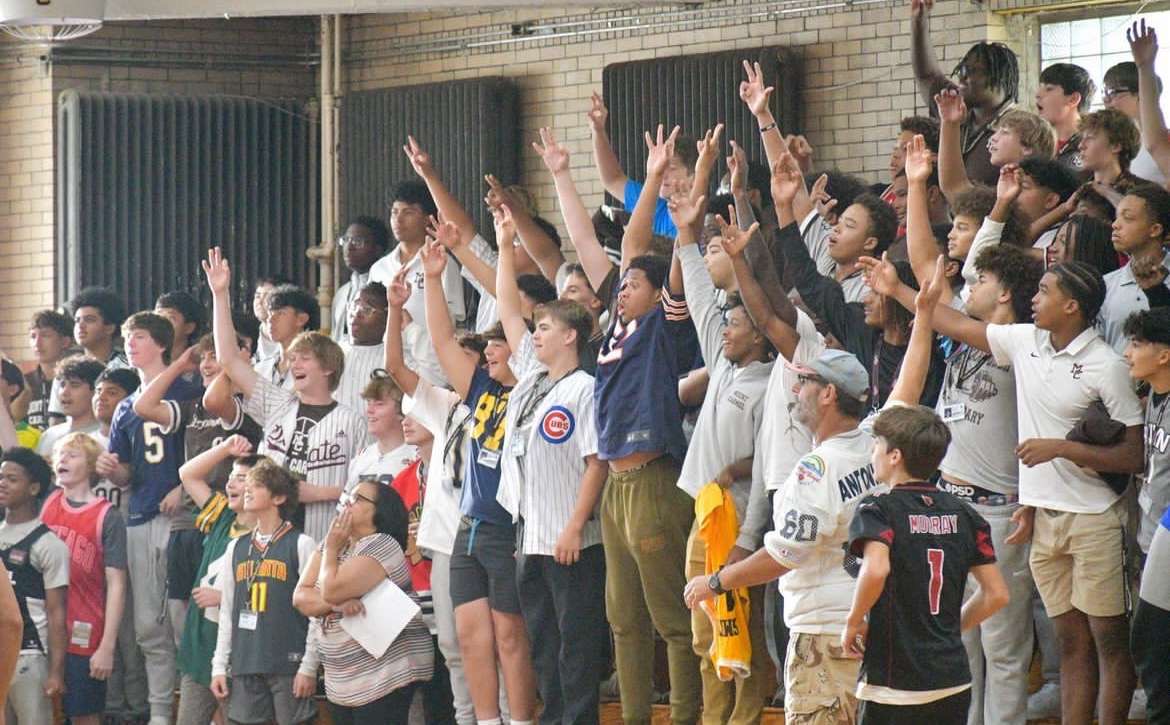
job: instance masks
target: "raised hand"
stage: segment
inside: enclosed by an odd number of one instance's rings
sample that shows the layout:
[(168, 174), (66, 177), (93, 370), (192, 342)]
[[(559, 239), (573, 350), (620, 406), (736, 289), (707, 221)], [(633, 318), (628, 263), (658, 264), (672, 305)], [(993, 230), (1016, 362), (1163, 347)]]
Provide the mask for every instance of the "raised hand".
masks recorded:
[(881, 295), (890, 296), (894, 295), (898, 289), (900, 284), (896, 269), (888, 257), (888, 253), (884, 253), (881, 260), (868, 256), (863, 256), (858, 259), (858, 263), (863, 269), (866, 282), (874, 291)]
[(933, 153), (927, 148), (923, 135), (915, 135), (907, 145), (905, 155), (905, 168), (907, 181), (911, 183), (918, 182), (926, 182), (933, 170)]
[(822, 173), (814, 183), (809, 192), (810, 199), (815, 205), (818, 215), (823, 219), (828, 220), (834, 209), (837, 205), (838, 201), (830, 196), (827, 189), (829, 178), (827, 173)]
[(207, 259), (202, 262), (202, 266), (213, 294), (221, 294), (226, 293), (230, 285), (231, 279), (230, 267), (223, 255), (220, 247), (214, 247), (208, 251)]
[(716, 214), (715, 219), (720, 231), (724, 251), (733, 256), (742, 255), (751, 237), (759, 228), (759, 223), (755, 222), (746, 230), (739, 228), (734, 206), (728, 206), (728, 213), (729, 221), (725, 221), (720, 215)]
[(687, 194), (677, 193), (669, 199), (667, 205), (670, 216), (678, 229), (682, 229), (696, 226), (703, 220), (707, 198), (704, 194), (697, 199), (693, 199)]
[(429, 277), (440, 277), (443, 273), (446, 267), (448, 254), (446, 248), (436, 240), (430, 239), (419, 251), (421, 258), (424, 274)]
[(254, 452), (254, 446), (247, 438), (242, 435), (236, 434), (228, 438), (223, 444), (227, 453), (233, 457), (238, 458), (250, 455)]
[(569, 170), (569, 152), (565, 147), (557, 143), (551, 128), (543, 127), (539, 130), (541, 142), (533, 142), (532, 146), (541, 157), (545, 165), (551, 173), (555, 174)]
[(498, 178), (491, 174), (486, 174), (484, 178), (489, 188), (484, 200), (488, 207), (494, 210), (505, 204), (515, 205), (516, 201), (514, 197)]
[(936, 261), (935, 268), (931, 278), (924, 281), (915, 297), (915, 307), (916, 315), (923, 315), (918, 319), (925, 319), (932, 314), (935, 307), (939, 301), (946, 282), (946, 259), (945, 255), (939, 255)]
[(1152, 26), (1147, 26), (1145, 19), (1134, 23), (1127, 31), (1127, 39), (1131, 49), (1131, 53), (1135, 63), (1140, 66), (1153, 67), (1158, 51), (1156, 32)]
[(911, 0), (911, 14), (913, 18), (918, 18), (929, 13), (933, 6), (935, 0)]
[(505, 251), (505, 247), (510, 250), (517, 234), (514, 220), (511, 209), (508, 205), (500, 205), (498, 212), (493, 218), (496, 235), (497, 246), (501, 252)]
[(708, 130), (696, 143), (698, 155), (697, 166), (713, 165), (719, 154), (720, 137), (724, 129), (724, 124), (720, 121), (713, 130)]
[(806, 173), (811, 170), (814, 150), (805, 136), (798, 134), (795, 135), (791, 134), (785, 138), (785, 143), (791, 153), (797, 161), (802, 171)]
[(430, 155), (424, 150), (421, 147), (413, 136), (408, 136), (407, 145), (402, 147), (415, 173), (421, 177), (425, 178), (434, 173), (434, 169)]
[(771, 169), (771, 193), (776, 204), (790, 205), (797, 194), (803, 182), (803, 175), (795, 158), (788, 152), (782, 151)]
[(600, 94), (594, 91), (591, 96), (591, 107), (587, 114), (587, 118), (592, 129), (596, 132), (604, 132), (609, 113), (603, 99)]
[(960, 92), (955, 87), (947, 87), (934, 95), (934, 101), (938, 109), (941, 122), (961, 123), (966, 119), (968, 110)]
[(390, 307), (398, 309), (402, 309), (408, 301), (411, 294), (411, 287), (405, 282), (405, 278), (408, 268), (404, 266), (396, 273), (387, 289), (387, 302)]
[(649, 131), (644, 132), (645, 141), (648, 149), (646, 165), (647, 176), (655, 175), (661, 177), (665, 172), (674, 154), (674, 145), (680, 130), (680, 126), (675, 126), (668, 136), (664, 139), (664, 126), (659, 123), (656, 138), (652, 137)]
[(1014, 201), (1018, 196), (1021, 190), (1020, 171), (1018, 164), (1005, 164), (1000, 170), (1000, 175), (996, 187), (997, 198), (1009, 202)]
[(746, 193), (747, 189), (748, 161), (744, 149), (738, 145), (735, 140), (731, 140), (732, 154), (726, 158), (729, 174), (730, 193)]
[(769, 86), (765, 86), (761, 67), (758, 62), (751, 63), (744, 59), (743, 64), (746, 75), (746, 80), (740, 82), (739, 93), (740, 97), (754, 115), (759, 116), (769, 113), (769, 100), (776, 88)]
[(455, 223), (448, 220), (441, 220), (432, 215), (428, 217), (427, 236), (437, 241), (446, 249), (454, 249), (460, 246), (461, 242), (458, 226)]

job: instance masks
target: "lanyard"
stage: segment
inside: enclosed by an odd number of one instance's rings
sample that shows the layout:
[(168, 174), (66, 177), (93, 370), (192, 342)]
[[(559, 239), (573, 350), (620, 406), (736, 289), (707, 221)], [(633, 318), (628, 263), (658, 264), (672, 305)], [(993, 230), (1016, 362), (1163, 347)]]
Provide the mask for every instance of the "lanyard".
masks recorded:
[(552, 393), (561, 382), (575, 373), (580, 368), (575, 368), (555, 381), (543, 392), (538, 392), (541, 384), (545, 382), (548, 376), (547, 371), (540, 374), (532, 389), (533, 393), (524, 401), (524, 405), (518, 418), (516, 427), (517, 431), (526, 427), (543, 401)]
[[(261, 568), (261, 565), (268, 548), (282, 535), (291, 527), (291, 523), (285, 520), (272, 535), (269, 539), (268, 544), (261, 550), (257, 550), (255, 546), (255, 542), (258, 531), (254, 530), (252, 534), (249, 538), (249, 545), (248, 558), (251, 563), (249, 574), (246, 583), (246, 591), (250, 592)], [(253, 559), (253, 551), (258, 551), (259, 556)]]
[[(964, 344), (948, 361), (946, 380), (944, 391), (944, 398), (949, 401), (953, 390), (964, 390), (966, 384), (991, 359), (991, 353), (976, 350)], [(956, 364), (958, 369), (956, 378), (955, 372)]]

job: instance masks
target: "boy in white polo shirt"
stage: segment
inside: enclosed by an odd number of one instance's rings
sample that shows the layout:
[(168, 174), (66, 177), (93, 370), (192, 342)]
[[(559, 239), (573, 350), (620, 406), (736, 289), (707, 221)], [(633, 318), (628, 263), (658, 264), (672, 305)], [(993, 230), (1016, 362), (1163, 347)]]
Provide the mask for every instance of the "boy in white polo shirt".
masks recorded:
[[(990, 325), (940, 305), (935, 312), (935, 330), (971, 346), (991, 352), (998, 364), (1011, 364), (1016, 379), (1020, 440), (1016, 453), (1020, 460), (1019, 497), (1024, 506), (1016, 517), (1020, 527), (1011, 538), (1032, 539), (1030, 564), (1037, 587), (1055, 627), (1061, 647), (1062, 716), (1067, 722), (1091, 722), (1097, 691), (1084, 685), (1099, 677), (1101, 693), (1100, 716), (1103, 722), (1125, 722), (1134, 684), (1134, 671), (1128, 644), (1128, 596), (1125, 569), (1125, 508), (1121, 497), (1102, 480), (1100, 473), (1137, 473), (1143, 464), (1142, 411), (1124, 363), (1093, 326), (1105, 298), (1105, 283), (1098, 271), (1080, 262), (1053, 266), (1042, 278), (1033, 302), (1035, 324)], [(1127, 426), (1122, 441), (1109, 446), (1072, 442), (1065, 437), (1095, 401), (1102, 401), (1111, 418)]]

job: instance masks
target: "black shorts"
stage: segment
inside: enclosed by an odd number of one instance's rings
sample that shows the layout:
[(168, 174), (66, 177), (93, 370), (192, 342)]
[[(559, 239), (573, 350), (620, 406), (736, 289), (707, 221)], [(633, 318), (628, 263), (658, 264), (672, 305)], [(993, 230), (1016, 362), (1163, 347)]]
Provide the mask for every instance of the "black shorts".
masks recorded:
[(905, 723), (966, 723), (972, 696), (971, 689), (969, 688), (949, 696), (926, 704), (896, 706), (867, 701), (861, 701), (859, 705), (858, 717), (860, 725), (901, 725)]
[(513, 525), (500, 525), (463, 517), (459, 526), (450, 563), (450, 595), (454, 608), (486, 597), (492, 610), (510, 614), (521, 614), (516, 576), (516, 531)]
[(90, 674), (90, 656), (67, 653), (66, 657), (64, 678), (65, 682), (65, 692), (62, 699), (63, 710), (66, 717), (80, 717), (88, 715), (101, 715), (105, 709), (107, 681), (94, 679)]
[(169, 536), (167, 548), (167, 599), (189, 600), (196, 581), (199, 567), (202, 559), (204, 535), (197, 529), (172, 531)]

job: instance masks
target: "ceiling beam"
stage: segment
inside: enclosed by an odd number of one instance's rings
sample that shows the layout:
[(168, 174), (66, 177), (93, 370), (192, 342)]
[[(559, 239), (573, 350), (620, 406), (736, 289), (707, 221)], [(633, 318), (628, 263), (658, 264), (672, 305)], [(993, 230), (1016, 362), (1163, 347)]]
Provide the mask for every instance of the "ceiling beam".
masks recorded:
[[(295, 16), (329, 14), (399, 13), (432, 10), (456, 10), (462, 8), (474, 11), (523, 6), (548, 6), (547, 0), (202, 0), (198, 3), (187, 0), (107, 0), (105, 19), (111, 21), (281, 16)], [(661, 0), (556, 0), (557, 7), (583, 7), (649, 5), (665, 5)]]

